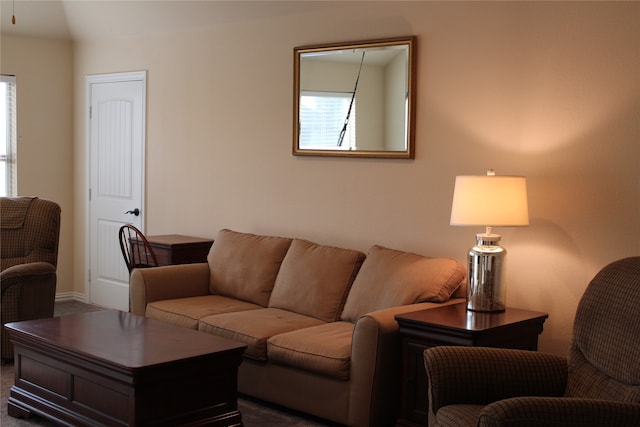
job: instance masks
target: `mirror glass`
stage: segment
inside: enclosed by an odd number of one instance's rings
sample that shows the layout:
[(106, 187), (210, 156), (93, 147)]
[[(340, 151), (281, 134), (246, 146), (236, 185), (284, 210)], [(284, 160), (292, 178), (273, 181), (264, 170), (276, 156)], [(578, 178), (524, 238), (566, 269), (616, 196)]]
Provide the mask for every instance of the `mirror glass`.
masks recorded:
[(347, 156), (403, 158), (414, 158), (415, 72), (415, 36), (407, 37), (298, 47), (294, 48), (294, 126), (293, 155)]

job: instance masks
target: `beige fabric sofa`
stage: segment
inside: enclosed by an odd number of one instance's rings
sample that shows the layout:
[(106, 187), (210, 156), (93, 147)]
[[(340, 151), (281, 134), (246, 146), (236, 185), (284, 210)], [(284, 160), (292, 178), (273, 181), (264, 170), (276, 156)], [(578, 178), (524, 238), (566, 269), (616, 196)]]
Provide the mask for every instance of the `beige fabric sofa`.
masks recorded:
[(431, 258), (374, 245), (367, 255), (353, 250), (321, 245), (301, 239), (254, 235), (224, 229), (219, 231), (209, 254), (207, 263), (180, 265), (133, 270), (131, 277), (131, 312), (240, 341), (248, 345), (239, 372), (239, 392), (349, 426), (393, 426), (399, 407), (401, 364), (401, 341), (394, 315), (462, 301), (466, 269), (454, 259)]

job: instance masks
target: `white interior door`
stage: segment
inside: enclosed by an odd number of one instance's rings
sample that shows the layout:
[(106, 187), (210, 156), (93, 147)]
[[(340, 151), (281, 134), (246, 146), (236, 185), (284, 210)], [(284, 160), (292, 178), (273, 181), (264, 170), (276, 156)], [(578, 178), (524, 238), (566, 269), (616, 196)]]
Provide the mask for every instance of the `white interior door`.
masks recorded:
[(89, 302), (97, 305), (127, 311), (129, 307), (129, 275), (119, 245), (118, 232), (121, 225), (130, 223), (143, 230), (145, 113), (146, 91), (146, 72), (133, 73), (122, 73), (87, 77), (88, 111), (89, 196), (88, 211), (89, 222), (88, 227), (89, 266), (88, 277)]

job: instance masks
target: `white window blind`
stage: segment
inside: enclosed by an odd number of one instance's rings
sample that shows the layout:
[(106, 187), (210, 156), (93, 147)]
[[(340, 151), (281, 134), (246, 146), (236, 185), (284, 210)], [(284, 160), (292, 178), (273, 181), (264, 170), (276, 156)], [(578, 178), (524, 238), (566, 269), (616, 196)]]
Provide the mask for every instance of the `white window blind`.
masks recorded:
[(336, 150), (352, 150), (356, 149), (355, 129), (356, 110), (354, 101), (351, 111), (347, 129), (341, 146), (338, 145), (340, 134), (345, 122), (351, 101), (352, 93), (302, 91), (300, 101), (300, 127), (299, 140), (300, 148), (307, 149)]
[(16, 155), (17, 147), (16, 92), (16, 81), (15, 76), (0, 75), (0, 183), (0, 196), (17, 196), (17, 160)]

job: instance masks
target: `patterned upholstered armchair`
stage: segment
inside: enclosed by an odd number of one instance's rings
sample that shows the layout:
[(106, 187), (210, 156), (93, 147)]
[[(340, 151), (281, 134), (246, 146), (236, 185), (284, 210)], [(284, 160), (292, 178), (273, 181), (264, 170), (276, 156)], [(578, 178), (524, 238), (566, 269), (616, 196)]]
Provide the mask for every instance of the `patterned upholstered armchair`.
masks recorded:
[[(36, 198), (4, 198), (0, 199), (0, 274), (1, 290), (0, 301), (1, 307), (0, 314), (2, 325), (10, 322), (49, 317), (53, 317), (56, 286), (56, 275), (60, 222), (60, 208), (55, 202)], [(1, 336), (1, 356), (3, 360), (13, 358), (13, 348), (7, 332), (2, 327)]]
[(517, 350), (473, 347), (435, 347), (424, 351), (425, 365), (430, 382), (429, 395), (430, 404), (429, 425), (436, 426), (640, 426), (640, 257), (621, 259), (604, 267), (589, 284), (578, 306), (574, 325), (573, 338), (568, 358), (555, 355)]

